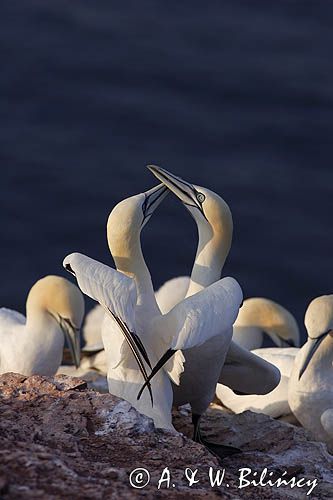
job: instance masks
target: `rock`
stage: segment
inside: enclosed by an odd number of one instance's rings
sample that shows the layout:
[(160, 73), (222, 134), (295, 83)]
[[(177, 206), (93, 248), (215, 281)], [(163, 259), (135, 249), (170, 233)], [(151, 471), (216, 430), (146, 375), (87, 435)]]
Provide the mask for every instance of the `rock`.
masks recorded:
[(81, 368), (81, 365), (77, 370), (74, 366), (68, 365), (61, 365), (57, 371), (57, 375), (61, 374), (66, 375), (70, 377), (78, 377), (86, 382), (88, 388), (94, 389), (102, 393), (108, 393), (108, 385), (106, 376), (99, 371), (98, 370)]
[[(235, 416), (214, 405), (209, 409), (202, 422), (202, 429), (209, 439), (242, 448), (243, 453), (225, 459), (222, 465), (202, 446), (188, 439), (192, 432), (191, 417), (188, 411), (176, 412), (174, 416), (175, 427), (182, 433), (155, 429), (152, 420), (136, 411), (129, 403), (109, 394), (101, 394), (87, 388), (82, 380), (61, 375), (51, 378), (35, 376), (27, 378), (16, 374), (0, 375), (0, 436), (2, 445), (0, 449), (0, 496), (5, 499), (71, 498), (76, 499), (122, 498), (131, 499), (143, 495), (149, 498), (186, 498), (190, 495), (196, 497), (236, 499), (241, 498), (305, 498), (309, 486), (301, 488), (279, 487), (249, 487), (238, 490), (240, 469), (248, 467), (260, 474), (266, 468), (274, 473), (273, 477), (317, 479), (318, 483), (310, 498), (332, 498), (333, 478), (332, 467), (333, 461), (323, 444), (312, 442), (304, 430), (259, 414), (248, 412)], [(225, 468), (225, 479), (221, 487), (211, 485), (209, 479), (210, 466), (214, 473)], [(149, 471), (150, 481), (142, 490), (132, 487), (129, 480), (146, 482), (145, 471), (131, 472), (140, 467)], [(171, 472), (170, 488), (166, 489), (167, 481), (163, 481), (161, 489), (156, 488), (165, 467)], [(198, 470), (194, 478), (200, 481), (190, 488), (187, 478), (191, 473)], [(162, 477), (167, 478), (167, 470)]]

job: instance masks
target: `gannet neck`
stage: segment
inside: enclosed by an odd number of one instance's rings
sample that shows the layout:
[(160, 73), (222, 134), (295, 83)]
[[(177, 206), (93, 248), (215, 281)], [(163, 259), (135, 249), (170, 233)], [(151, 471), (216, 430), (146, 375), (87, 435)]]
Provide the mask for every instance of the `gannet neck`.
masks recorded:
[(141, 247), (140, 237), (138, 237), (136, 241), (131, 240), (131, 244), (126, 248), (126, 245), (123, 246), (123, 251), (122, 256), (112, 254), (117, 270), (134, 279), (136, 284), (138, 303), (139, 304), (148, 298), (156, 303), (151, 276), (143, 255)]
[(57, 353), (60, 358), (65, 339), (65, 337), (75, 364), (78, 367), (80, 360), (80, 330), (84, 314), (84, 300), (82, 294), (77, 287), (67, 280), (58, 276), (46, 276), (35, 283), (31, 289), (28, 296), (26, 306), (26, 325), (30, 335), (40, 340), (42, 346), (41, 351)]
[(191, 275), (190, 283), (187, 293), (187, 298), (210, 285), (220, 279), (223, 267), (229, 252), (229, 245), (224, 242), (220, 238), (213, 234), (209, 226), (199, 228), (199, 239), (197, 251)]
[(220, 224), (215, 227), (207, 221), (197, 221), (198, 231), (198, 245), (195, 260), (192, 271), (187, 296), (190, 296), (205, 288), (220, 279), (222, 270), (230, 249), (232, 237), (232, 220), (231, 215), (227, 217), (226, 225)]
[[(333, 335), (333, 295), (319, 296), (311, 302), (307, 309), (305, 316), (305, 324), (308, 334), (308, 339), (306, 343), (301, 349), (297, 360), (298, 372), (298, 381), (306, 380), (312, 372), (318, 374), (326, 369), (328, 364), (330, 371), (332, 367)], [(320, 368), (318, 371), (318, 365)]]
[(145, 200), (145, 194), (140, 194), (122, 201), (113, 209), (109, 216), (107, 224), (107, 237), (109, 248), (115, 263), (117, 270), (134, 279), (136, 284), (138, 305), (144, 302), (149, 302), (158, 310), (150, 273), (145, 261), (142, 251), (140, 238), (142, 226), (143, 216), (142, 205)]
[(170, 189), (184, 204), (195, 220), (198, 228), (199, 238), (195, 262), (192, 271), (190, 283), (187, 294), (187, 296), (191, 296), (220, 279), (222, 269), (231, 246), (233, 227), (232, 215), (228, 204), (218, 195), (209, 189), (189, 183), (160, 167), (150, 165), (148, 167), (156, 177)]
[(80, 328), (84, 314), (84, 300), (82, 294), (76, 286), (64, 278), (57, 276), (49, 275), (37, 281), (31, 289), (28, 295), (26, 303), (26, 311), (27, 325), (39, 323), (43, 323), (53, 317), (56, 321), (60, 318), (64, 318), (70, 321), (74, 328)]

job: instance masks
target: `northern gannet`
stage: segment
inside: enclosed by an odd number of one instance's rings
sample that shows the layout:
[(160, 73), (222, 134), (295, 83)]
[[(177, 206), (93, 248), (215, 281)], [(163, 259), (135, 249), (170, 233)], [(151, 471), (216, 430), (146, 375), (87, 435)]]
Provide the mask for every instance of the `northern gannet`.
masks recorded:
[(307, 308), (304, 321), (308, 335), (307, 341), (299, 351), (296, 357), (289, 383), (289, 390), (288, 397), (290, 408), (303, 427), (311, 431), (316, 440), (327, 442), (329, 450), (333, 451), (333, 295), (326, 295), (315, 298)]
[(236, 320), (233, 330), (233, 340), (239, 345), (249, 350), (258, 349), (262, 347), (264, 338), (264, 333), (269, 336), (276, 346), (281, 347), (299, 347), (300, 341), (299, 329), (296, 321), (293, 315), (285, 308), (279, 304), (267, 298), (253, 297), (245, 300)]
[[(151, 278), (142, 253), (140, 239), (141, 229), (168, 191), (163, 184), (145, 193), (123, 200), (112, 211), (108, 219), (107, 232), (109, 247), (117, 267), (117, 271), (80, 254), (73, 254), (65, 258), (64, 267), (74, 274), (82, 291), (100, 303), (108, 313), (102, 326), (102, 336), (108, 364), (108, 380), (110, 392), (127, 400), (140, 411), (153, 419), (157, 427), (172, 429), (171, 415), (172, 397), (172, 389), (169, 377), (177, 384), (183, 369), (183, 356), (180, 349), (203, 343), (211, 336), (229, 331), (237, 315), (242, 298), (242, 292), (237, 282), (232, 278), (225, 278), (194, 297), (183, 301), (167, 315), (162, 316), (156, 302)], [(139, 400), (138, 394), (151, 366), (156, 365), (166, 352), (175, 353), (151, 381), (151, 392), (143, 391)], [(206, 314), (209, 306), (213, 312), (212, 316)], [(230, 340), (226, 334), (224, 342), (228, 345)]]
[(259, 394), (238, 395), (228, 387), (220, 383), (217, 384), (216, 391), (216, 396), (223, 404), (226, 407), (238, 414), (248, 410), (258, 413), (263, 413), (274, 418), (290, 415), (291, 412), (288, 401), (288, 387), (290, 375), (292, 371), (295, 358), (300, 348), (285, 347), (285, 348), (272, 347), (270, 348), (264, 348), (256, 349), (251, 352), (277, 367), (282, 375), (279, 383), (275, 389), (267, 394), (257, 395)]
[(80, 330), (84, 312), (84, 302), (82, 294), (76, 286), (64, 278), (50, 275), (41, 279), (34, 284), (29, 293), (26, 304), (26, 317), (15, 311), (4, 308), (0, 308), (0, 373), (15, 372), (28, 376), (35, 374), (50, 376), (55, 374), (62, 360), (64, 344), (66, 338), (74, 362), (78, 367), (80, 360)]
[(295, 357), (300, 349), (295, 347), (282, 347), (256, 348), (263, 343), (263, 332), (269, 335), (276, 344), (285, 345), (299, 345), (299, 328), (293, 315), (285, 308), (273, 301), (261, 298), (252, 298), (245, 300), (233, 328), (233, 341), (275, 366), (280, 370), (281, 379), (277, 387), (267, 394), (259, 395), (255, 394), (239, 395), (223, 384), (217, 384), (216, 391), (217, 398), (227, 407), (237, 414), (247, 410), (265, 414), (277, 418), (283, 416), (290, 415), (291, 411), (288, 402), (288, 384)]
[[(192, 417), (194, 428), (194, 439), (203, 442), (200, 432), (200, 418), (214, 398), (217, 381), (221, 381), (233, 389), (243, 393), (249, 394), (253, 393), (262, 394), (268, 393), (278, 385), (280, 378), (280, 373), (277, 368), (239, 346), (235, 342), (231, 343), (227, 354), (222, 336), (216, 336), (200, 346), (189, 349), (183, 352), (185, 357), (184, 372), (181, 376), (181, 382), (179, 386), (174, 386), (174, 402), (178, 407), (189, 402), (192, 409)], [(232, 215), (226, 202), (215, 193), (205, 188), (193, 185), (159, 167), (149, 166), (153, 174), (162, 182), (182, 201), (193, 217), (197, 225), (199, 237), (196, 256), (186, 297), (195, 297), (196, 294), (220, 279), (222, 269), (231, 246), (233, 227)], [(210, 314), (208, 306), (206, 314)], [(221, 456), (223, 451), (221, 447)]]

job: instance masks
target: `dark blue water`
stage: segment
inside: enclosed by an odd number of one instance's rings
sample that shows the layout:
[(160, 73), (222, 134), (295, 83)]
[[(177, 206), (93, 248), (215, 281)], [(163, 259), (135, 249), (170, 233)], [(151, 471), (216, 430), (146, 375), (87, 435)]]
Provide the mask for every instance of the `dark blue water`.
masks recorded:
[[(61, 263), (65, 254), (76, 250), (106, 262), (111, 262), (106, 243), (105, 224), (109, 211), (121, 199), (149, 188), (156, 183), (144, 166), (148, 163), (158, 164), (197, 184), (212, 188), (227, 200), (233, 212), (235, 228), (234, 242), (225, 271), (239, 279), (247, 296), (261, 295), (277, 300), (290, 309), (300, 322), (310, 298), (333, 291), (332, 255), (333, 169), (332, 165), (333, 99), (333, 5), (326, 1), (259, 1), (163, 2), (144, 0), (137, 2), (41, 0), (7, 0), (0, 4), (0, 166), (1, 279), (0, 304), (23, 310), (27, 291), (38, 278), (49, 273), (64, 274)], [(144, 250), (156, 287), (170, 277), (189, 272), (195, 251), (196, 235), (194, 222), (176, 199), (170, 196), (143, 233)]]

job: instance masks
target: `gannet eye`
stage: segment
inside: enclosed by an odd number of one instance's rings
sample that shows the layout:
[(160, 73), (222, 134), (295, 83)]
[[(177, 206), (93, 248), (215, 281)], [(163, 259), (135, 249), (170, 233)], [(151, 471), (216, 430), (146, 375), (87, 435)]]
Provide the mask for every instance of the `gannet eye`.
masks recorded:
[(196, 196), (198, 201), (198, 202), (203, 203), (205, 201), (206, 197), (203, 193), (199, 192), (199, 194), (198, 192)]

